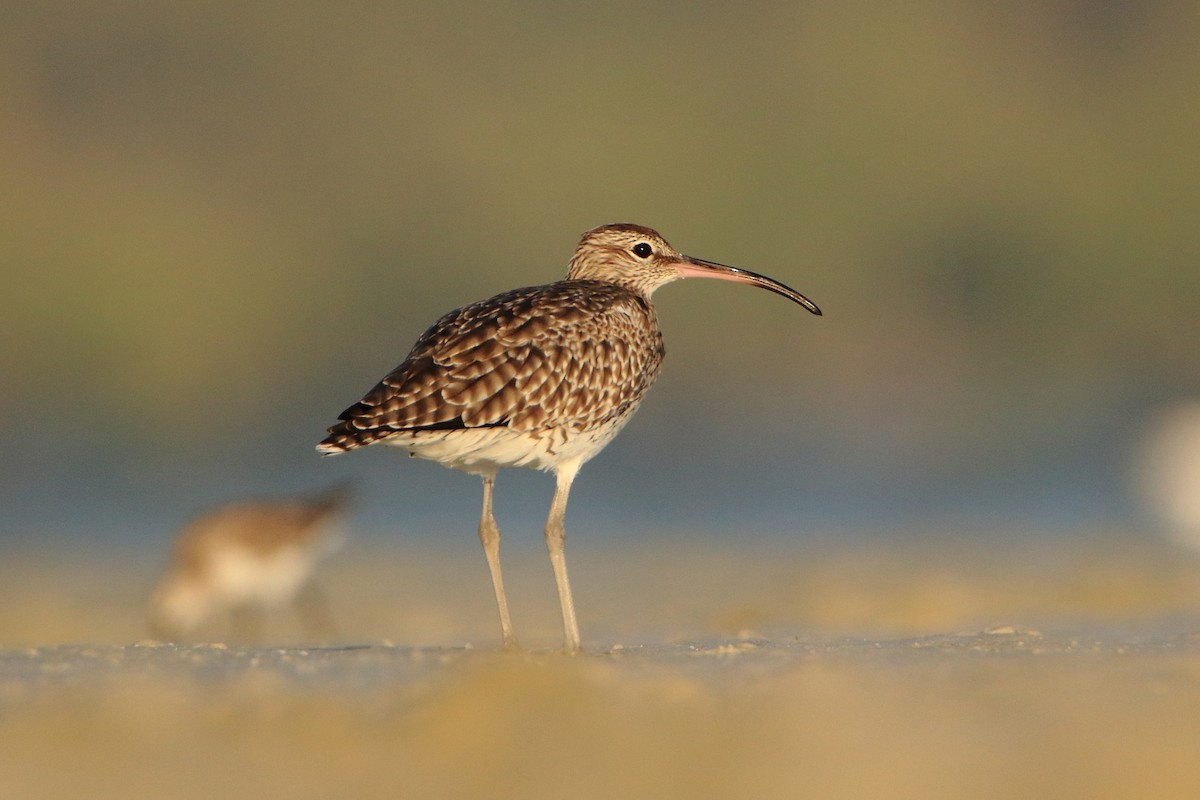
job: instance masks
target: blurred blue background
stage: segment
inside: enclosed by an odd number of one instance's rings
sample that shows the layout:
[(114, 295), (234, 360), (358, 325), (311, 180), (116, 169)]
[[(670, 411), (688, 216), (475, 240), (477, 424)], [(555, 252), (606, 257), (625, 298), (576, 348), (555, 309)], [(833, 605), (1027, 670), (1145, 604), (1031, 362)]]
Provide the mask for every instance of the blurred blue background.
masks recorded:
[[(773, 295), (715, 281), (672, 284), (655, 296), (669, 352), (665, 372), (635, 420), (577, 481), (567, 526), (591, 536), (756, 531), (793, 534), (949, 525), (994, 529), (996, 521), (1051, 528), (1120, 524), (1139, 518), (1128, 475), (1142, 433), (1159, 409), (1200, 394), (1200, 147), (1200, 9), (1172, 2), (999, 4), (942, 0), (904, 4), (702, 3), (209, 3), (7, 3), (0, 35), (0, 176), (6, 189), (0, 224), (6, 290), (0, 296), (0, 442), (4, 448), (0, 534), (9, 543), (148, 541), (214, 502), (359, 480), (359, 530), (473, 537), (479, 498), (477, 480), (379, 448), (324, 460), (312, 448), (330, 422), (402, 358), (417, 335), (446, 310), (506, 289), (558, 279), (582, 230), (628, 220), (656, 227), (682, 252), (767, 273), (808, 294), (827, 314), (819, 320)], [(553, 487), (544, 475), (505, 473), (496, 496), (502, 529), (537, 534)]]

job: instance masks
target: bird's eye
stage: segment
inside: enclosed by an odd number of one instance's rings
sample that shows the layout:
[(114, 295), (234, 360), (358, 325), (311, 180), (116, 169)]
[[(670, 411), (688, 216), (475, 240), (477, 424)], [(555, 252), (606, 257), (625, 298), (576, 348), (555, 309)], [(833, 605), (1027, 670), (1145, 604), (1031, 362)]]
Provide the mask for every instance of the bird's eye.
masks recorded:
[(633, 246), (632, 251), (633, 253), (642, 258), (647, 258), (653, 254), (653, 249), (649, 243), (643, 242), (639, 242)]

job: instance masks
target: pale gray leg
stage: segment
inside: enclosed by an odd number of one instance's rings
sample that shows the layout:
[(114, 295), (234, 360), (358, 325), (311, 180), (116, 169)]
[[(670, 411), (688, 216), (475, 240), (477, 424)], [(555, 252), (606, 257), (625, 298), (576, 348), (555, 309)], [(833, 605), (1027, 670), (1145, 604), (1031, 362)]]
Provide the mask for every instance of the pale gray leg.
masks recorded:
[(569, 491), (575, 475), (578, 470), (578, 465), (564, 466), (556, 471), (556, 488), (545, 529), (545, 539), (554, 571), (562, 612), (564, 631), (564, 652), (570, 654), (578, 652), (580, 648), (580, 637), (568, 575), (564, 551), (565, 533), (564, 520)]
[(483, 475), (483, 503), (479, 531), (479, 537), (485, 551), (498, 605), (503, 638), (504, 649), (516, 649), (518, 645), (514, 635), (504, 588), (499, 556), (500, 532), (493, 515), (493, 492), (495, 473)]

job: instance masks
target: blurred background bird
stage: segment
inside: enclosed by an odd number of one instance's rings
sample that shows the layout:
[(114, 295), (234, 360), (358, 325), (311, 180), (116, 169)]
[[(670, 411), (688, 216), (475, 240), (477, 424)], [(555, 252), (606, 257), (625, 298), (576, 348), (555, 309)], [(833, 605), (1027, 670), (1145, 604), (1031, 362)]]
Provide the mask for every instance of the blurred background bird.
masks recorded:
[(176, 540), (173, 556), (151, 599), (150, 626), (155, 637), (170, 640), (194, 634), (205, 622), (225, 612), (231, 616), (234, 638), (255, 642), (261, 637), (264, 611), (290, 606), (295, 610), (308, 637), (329, 637), (335, 630), (323, 595), (312, 580), (319, 561), (343, 543), (343, 519), (352, 492), (344, 486), (320, 493), (296, 498), (242, 502), (223, 506), (205, 514), (185, 526)]

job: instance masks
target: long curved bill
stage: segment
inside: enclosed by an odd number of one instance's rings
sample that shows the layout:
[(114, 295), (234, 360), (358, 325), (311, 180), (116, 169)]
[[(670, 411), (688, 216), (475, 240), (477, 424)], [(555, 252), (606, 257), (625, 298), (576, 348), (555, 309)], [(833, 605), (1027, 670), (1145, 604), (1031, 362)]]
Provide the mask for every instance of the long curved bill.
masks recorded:
[(815, 315), (823, 315), (817, 305), (795, 290), (771, 278), (743, 269), (688, 256), (682, 256), (677, 268), (682, 278), (709, 278), (744, 283), (762, 288), (781, 295), (801, 305)]

